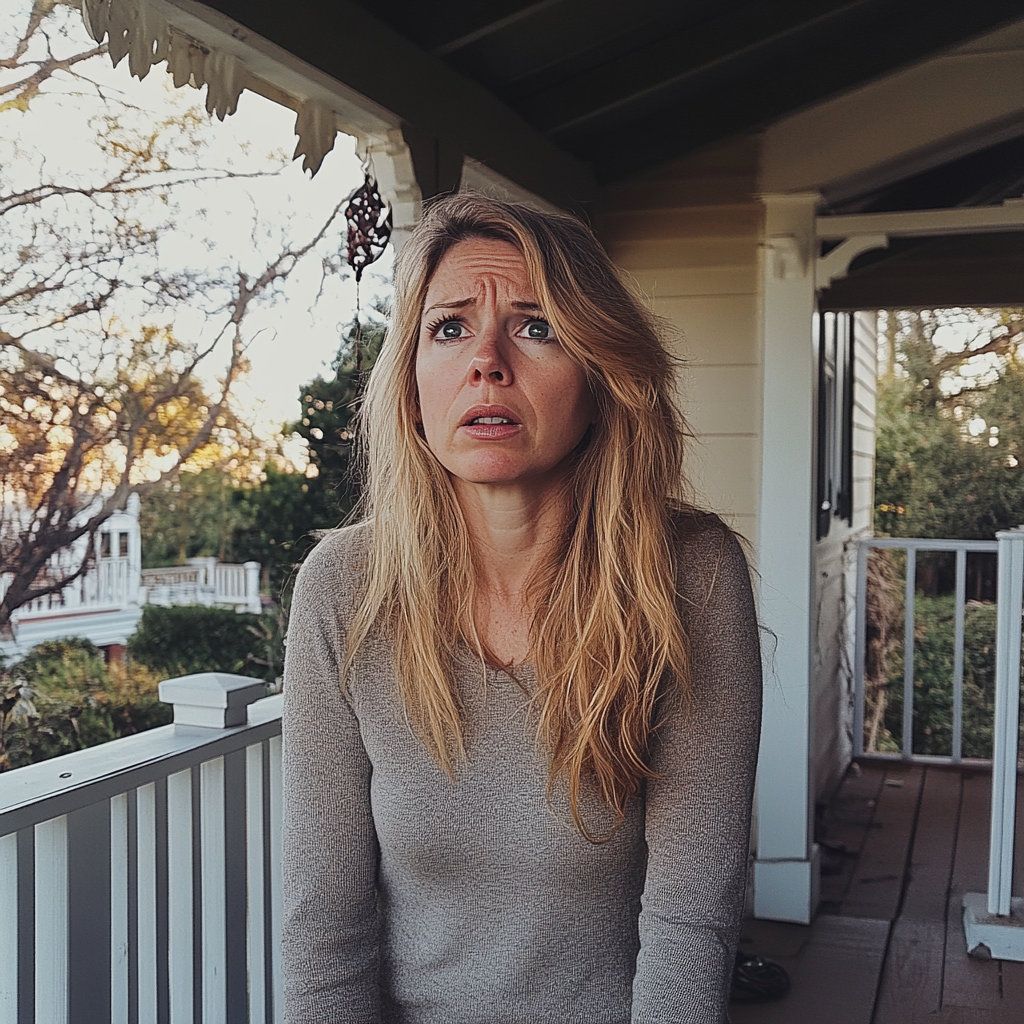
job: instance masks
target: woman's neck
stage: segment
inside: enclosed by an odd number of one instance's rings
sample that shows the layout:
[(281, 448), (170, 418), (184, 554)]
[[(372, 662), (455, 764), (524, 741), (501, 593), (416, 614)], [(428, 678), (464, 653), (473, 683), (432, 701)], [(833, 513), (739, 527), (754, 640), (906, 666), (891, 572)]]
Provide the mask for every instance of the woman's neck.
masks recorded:
[(537, 567), (550, 558), (564, 533), (565, 523), (564, 491), (560, 488), (537, 493), (510, 487), (499, 488), (470, 485), (456, 480), (456, 493), (464, 515), (474, 554), (478, 585), (490, 592), (505, 596), (521, 595)]
[(456, 490), (472, 543), (477, 587), (474, 614), (477, 631), (488, 652), (502, 665), (520, 664), (528, 659), (530, 647), (530, 629), (535, 611), (528, 587), (537, 570), (554, 555), (565, 529), (565, 501), (563, 488), (539, 493), (509, 487), (485, 488), (456, 481)]

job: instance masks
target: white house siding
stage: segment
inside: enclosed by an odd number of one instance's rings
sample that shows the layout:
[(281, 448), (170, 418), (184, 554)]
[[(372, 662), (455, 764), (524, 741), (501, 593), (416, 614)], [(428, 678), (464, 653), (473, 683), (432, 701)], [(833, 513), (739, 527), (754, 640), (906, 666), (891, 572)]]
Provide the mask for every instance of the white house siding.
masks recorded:
[(833, 518), (829, 536), (816, 544), (816, 589), (812, 677), (812, 731), (815, 799), (826, 800), (835, 789), (852, 755), (852, 678), (849, 660), (853, 592), (849, 585), (853, 539), (870, 531), (873, 511), (875, 413), (877, 365), (876, 313), (856, 313), (855, 333), (853, 463), (853, 523)]
[(594, 219), (595, 227), (615, 262), (630, 273), (653, 302), (654, 310), (669, 320), (679, 332), (677, 353), (687, 362), (679, 400), (696, 437), (691, 443), (688, 470), (696, 502), (722, 513), (729, 523), (752, 542), (756, 539), (761, 439), (761, 336), (758, 291), (758, 261), (763, 232), (763, 209), (754, 196), (757, 157), (756, 140), (742, 140), (681, 160), (610, 191)]

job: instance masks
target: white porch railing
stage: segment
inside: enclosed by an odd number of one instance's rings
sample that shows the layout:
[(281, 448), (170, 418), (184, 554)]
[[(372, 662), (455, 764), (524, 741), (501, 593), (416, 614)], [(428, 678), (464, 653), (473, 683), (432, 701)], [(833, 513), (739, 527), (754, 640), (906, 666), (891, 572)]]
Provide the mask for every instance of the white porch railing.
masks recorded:
[(963, 897), (965, 934), (969, 953), (983, 944), (993, 958), (1024, 961), (1024, 898), (1012, 896), (1018, 763), (1021, 667), (1022, 609), (1024, 602), (1024, 526), (1015, 530), (998, 532), (999, 568), (995, 711), (989, 869), (987, 894), (968, 893)]
[(173, 695), (177, 723), (0, 775), (0, 891), (4, 894), (0, 933), (0, 1024), (201, 1024), (268, 1024), (281, 1020), (280, 956), (280, 694), (250, 703), (246, 724), (226, 729), (179, 724), (220, 717), (232, 696), (252, 700), (255, 680), (210, 675), (189, 679), (203, 683), (191, 709), (183, 708), (181, 692)]
[[(963, 760), (963, 703), (965, 616), (967, 577), (967, 554), (973, 552), (997, 552), (997, 541), (871, 538), (859, 541), (856, 592), (856, 626), (854, 656), (854, 755), (860, 757), (898, 758), (928, 763), (960, 764)], [(915, 610), (917, 557), (919, 552), (955, 552), (955, 637), (952, 676), (952, 742), (950, 755), (914, 754), (915, 650)], [(871, 551), (880, 549), (901, 550), (906, 553), (906, 574), (904, 584), (903, 687), (902, 727), (899, 754), (865, 750), (864, 739), (865, 713), (865, 666), (867, 619), (867, 566)]]
[[(998, 959), (1024, 961), (1024, 897), (1012, 897), (1019, 743), (1022, 618), (1024, 599), (1024, 527), (998, 533), (995, 541), (908, 539), (870, 539), (859, 542), (856, 604), (854, 745), (857, 756), (900, 757), (906, 760), (959, 764), (963, 759), (963, 693), (967, 552), (997, 552), (997, 616), (995, 644), (995, 690), (992, 767), (992, 791), (988, 893), (967, 893), (964, 897), (964, 924), (968, 953), (985, 945), (988, 955)], [(955, 552), (955, 631), (953, 669), (953, 714), (952, 753), (948, 756), (914, 754), (915, 612), (917, 554), (921, 551)], [(867, 566), (871, 550), (900, 549), (906, 552), (906, 572), (904, 584), (903, 693), (901, 751), (890, 755), (864, 750), (865, 663), (867, 626)]]
[(98, 559), (96, 567), (97, 576), (95, 604), (102, 605), (123, 606), (130, 601), (130, 563), (127, 557)]
[(16, 617), (19, 621), (40, 617), (47, 617), (59, 612), (122, 608), (135, 600), (131, 562), (128, 557), (98, 557), (91, 570), (63, 590), (29, 602), (17, 609)]
[(259, 613), (261, 609), (259, 590), (260, 563), (254, 562), (235, 564), (219, 563), (215, 558), (192, 558), (187, 565), (142, 570), (141, 579), (145, 603), (165, 606), (188, 604), (200, 604), (208, 606), (233, 607), (238, 610)]

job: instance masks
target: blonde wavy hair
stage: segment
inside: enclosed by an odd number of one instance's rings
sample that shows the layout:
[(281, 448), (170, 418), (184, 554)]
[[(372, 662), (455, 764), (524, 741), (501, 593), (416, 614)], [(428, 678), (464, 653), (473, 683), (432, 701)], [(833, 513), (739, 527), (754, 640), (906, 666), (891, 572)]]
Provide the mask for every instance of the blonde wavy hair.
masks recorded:
[[(383, 626), (393, 642), (397, 678), (410, 724), (441, 768), (450, 774), (464, 756), (462, 708), (453, 679), (453, 660), (461, 644), (493, 664), (477, 632), (473, 612), (477, 583), (470, 537), (448, 473), (434, 456), (421, 433), (415, 367), (421, 316), (428, 284), (445, 253), (462, 240), (481, 238), (509, 242), (523, 254), (538, 301), (565, 351), (584, 368), (598, 408), (597, 421), (575, 454), (566, 489), (565, 531), (557, 552), (532, 578), (529, 595), (535, 612), (530, 640), (537, 687), (538, 738), (550, 756), (549, 800), (560, 781), (565, 783), (576, 828), (592, 842), (609, 837), (624, 819), (628, 803), (651, 774), (649, 749), (658, 698), (667, 679), (685, 699), (690, 687), (688, 651), (677, 605), (671, 515), (683, 506), (681, 465), (685, 427), (674, 401), (675, 363), (662, 342), (662, 327), (637, 290), (622, 280), (592, 233), (577, 220), (474, 194), (459, 194), (431, 204), (395, 262), (395, 311), (369, 381), (361, 414), (366, 485), (363, 510), (373, 525), (364, 596), (350, 629), (345, 670), (372, 629)], [(613, 813), (613, 826), (598, 836), (584, 820), (580, 796), (589, 787)]]

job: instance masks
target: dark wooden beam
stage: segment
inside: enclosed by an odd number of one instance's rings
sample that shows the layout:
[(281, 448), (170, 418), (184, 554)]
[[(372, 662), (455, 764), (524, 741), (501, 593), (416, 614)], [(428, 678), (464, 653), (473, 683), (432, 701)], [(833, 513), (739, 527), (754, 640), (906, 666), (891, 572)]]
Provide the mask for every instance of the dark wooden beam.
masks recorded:
[(443, 54), (459, 48), (468, 39), (482, 38), (541, 9), (559, 4), (562, 0), (461, 0), (446, 0), (443, 6), (423, 0), (354, 0), (358, 5), (427, 52)]
[(698, 25), (687, 26), (652, 39), (645, 45), (566, 81), (542, 88), (514, 106), (541, 131), (555, 135), (599, 118), (605, 113), (643, 102), (656, 93), (708, 73), (723, 61), (738, 65), (755, 50), (828, 19), (839, 11), (853, 13), (875, 4), (878, 0), (846, 0), (824, 4), (819, 0), (778, 0), (770, 5), (757, 0)]
[(1024, 305), (1024, 232), (924, 239), (893, 239), (889, 249), (866, 254), (852, 264), (849, 274), (821, 292), (819, 298), (821, 309), (848, 310), (883, 308), (938, 308), (956, 306), (997, 308)]
[(576, 208), (593, 198), (599, 189), (589, 167), (564, 151), (478, 83), (464, 77), (393, 30), (351, 0), (292, 0), (287, 5), (265, 0), (208, 0), (207, 5), (236, 21), (398, 115), (407, 124), (419, 150), (417, 170), (428, 165), (430, 148), (443, 155), (440, 162), (446, 166), (453, 151), (464, 153), (557, 205)]
[(975, 0), (968, 6), (942, 7), (923, 0), (867, 0), (865, 6), (834, 11), (833, 16), (751, 48), (738, 62), (725, 58), (699, 75), (691, 75), (623, 108), (616, 108), (552, 135), (558, 143), (581, 159), (592, 161), (602, 182), (622, 181), (653, 165), (692, 152), (714, 142), (759, 130), (777, 119), (888, 74), (1020, 18), (1020, 0)]

